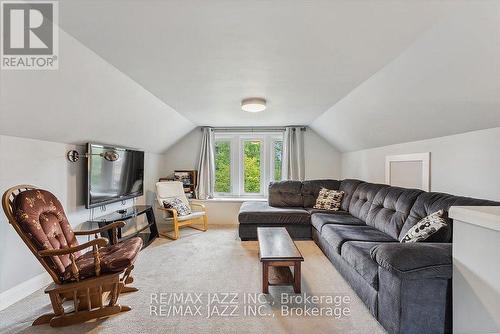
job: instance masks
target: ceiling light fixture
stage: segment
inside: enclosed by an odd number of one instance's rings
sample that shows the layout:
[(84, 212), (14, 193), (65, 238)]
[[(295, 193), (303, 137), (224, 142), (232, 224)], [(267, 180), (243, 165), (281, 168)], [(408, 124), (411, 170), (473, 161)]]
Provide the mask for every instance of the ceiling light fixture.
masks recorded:
[(247, 98), (242, 100), (241, 105), (242, 110), (249, 112), (255, 113), (256, 112), (260, 112), (266, 109), (266, 100), (263, 98)]

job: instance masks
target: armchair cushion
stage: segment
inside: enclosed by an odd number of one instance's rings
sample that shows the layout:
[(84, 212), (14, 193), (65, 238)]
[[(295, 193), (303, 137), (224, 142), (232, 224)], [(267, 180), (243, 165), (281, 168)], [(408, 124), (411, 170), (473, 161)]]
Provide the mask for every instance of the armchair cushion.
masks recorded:
[[(183, 221), (195, 219), (203, 217), (203, 216), (207, 214), (203, 211), (192, 211), (190, 214), (182, 216), (178, 216), (177, 219), (177, 221)], [(170, 221), (174, 218), (170, 217), (166, 217), (167, 222), (168, 221)]]
[(452, 243), (384, 243), (372, 248), (370, 252), (372, 258), (382, 267), (394, 274), (403, 279), (423, 279), (434, 278), (451, 279), (452, 273)]
[[(16, 220), (27, 238), (32, 241), (38, 251), (47, 250), (59, 249), (78, 246), (78, 242), (68, 221), (61, 204), (53, 194), (47, 191), (39, 189), (25, 190), (15, 197), (13, 210)], [(71, 263), (70, 255), (60, 255), (58, 256), (52, 256), (49, 264), (58, 274), (62, 275)], [(78, 251), (75, 256), (81, 256)]]
[(173, 209), (177, 211), (178, 216), (186, 216), (190, 214), (192, 212), (189, 206), (187, 205), (181, 200), (177, 198), (173, 198), (171, 199), (167, 199), (163, 200), (163, 204), (165, 208), (169, 209)]
[[(101, 262), (101, 274), (120, 272), (134, 263), (138, 254), (142, 247), (144, 241), (139, 237), (134, 237), (112, 245), (98, 249), (99, 250)], [(96, 276), (93, 251), (91, 250), (76, 259), (76, 264), (79, 270), (79, 279), (83, 279)], [(71, 266), (69, 266), (62, 276), (62, 281), (70, 281), (73, 279), (71, 271)]]

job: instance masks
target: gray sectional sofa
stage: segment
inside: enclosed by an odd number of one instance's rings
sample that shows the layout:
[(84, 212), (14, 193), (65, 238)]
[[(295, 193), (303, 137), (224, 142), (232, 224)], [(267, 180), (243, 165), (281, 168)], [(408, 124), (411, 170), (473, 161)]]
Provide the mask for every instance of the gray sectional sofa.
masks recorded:
[[(447, 212), (451, 206), (487, 206), (499, 206), (498, 202), (455, 196), (447, 194), (395, 187), (349, 179), (343, 180), (282, 181), (269, 185), (269, 202), (244, 202), (239, 213), (239, 233), (241, 240), (257, 240), (256, 228), (260, 226), (285, 226), (293, 239), (313, 239), (382, 325), (390, 333), (451, 333), (452, 224), (438, 232), (425, 242), (413, 243), (399, 243), (406, 232), (420, 220), (430, 214), (442, 209)], [(321, 187), (341, 190), (345, 192), (339, 212), (324, 211), (313, 209), (314, 203)]]

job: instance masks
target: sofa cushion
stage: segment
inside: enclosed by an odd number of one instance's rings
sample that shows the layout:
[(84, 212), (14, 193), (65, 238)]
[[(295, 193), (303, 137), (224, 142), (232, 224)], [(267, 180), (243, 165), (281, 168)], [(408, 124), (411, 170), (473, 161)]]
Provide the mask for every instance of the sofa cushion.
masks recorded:
[(398, 242), (398, 240), (394, 239), (388, 235), (370, 226), (351, 226), (332, 224), (327, 224), (322, 227), (321, 235), (333, 246), (336, 251), (340, 254), (342, 245), (348, 241), (384, 242)]
[(331, 214), (323, 213), (316, 213), (311, 216), (311, 222), (314, 228), (320, 232), (322, 231), (323, 226), (330, 224), (347, 225), (355, 225), (362, 226), (367, 225), (363, 221), (347, 213), (343, 214), (339, 214), (335, 213), (335, 214), (329, 213)]
[(341, 255), (363, 278), (373, 288), (378, 290), (378, 265), (376, 261), (371, 258), (370, 251), (372, 248), (380, 244), (380, 242), (347, 241), (341, 248)]
[(302, 182), (302, 187), (301, 191), (303, 199), (303, 206), (306, 208), (312, 208), (316, 203), (321, 188), (325, 188), (331, 190), (338, 190), (340, 185), (340, 181), (336, 180), (328, 179), (322, 180), (310, 180)]
[[(500, 202), (488, 201), (490, 200), (477, 199), (466, 197), (461, 197), (443, 193), (429, 192), (425, 192), (420, 194), (411, 209), (410, 213), (405, 222), (400, 232), (399, 239), (401, 239), (408, 231), (412, 227), (422, 219), (431, 214), (440, 210), (444, 210), (444, 217), (447, 218), (449, 209), (452, 206), (500, 206)], [(442, 229), (427, 239), (426, 242), (451, 242), (452, 236), (452, 221), (448, 220), (447, 228)]]
[(341, 210), (346, 211), (350, 210), (349, 209), (349, 205), (352, 197), (355, 191), (360, 184), (364, 183), (364, 181), (353, 179), (347, 179), (340, 182), (339, 190), (344, 192), (344, 194), (341, 205)]
[(306, 211), (309, 212), (310, 215), (322, 213), (327, 214), (333, 214), (338, 215), (345, 214), (350, 215), (349, 212), (345, 211), (335, 211), (319, 209), (311, 208), (305, 208)]
[(240, 224), (310, 224), (310, 215), (304, 208), (290, 207), (275, 207), (271, 206), (266, 202), (254, 202), (243, 202), (238, 216)]
[(326, 189), (327, 188), (322, 188), (319, 193), (318, 197), (314, 206), (314, 208), (319, 209), (331, 211), (339, 211), (342, 199), (344, 193), (342, 191)]
[(424, 241), (430, 238), (433, 234), (437, 233), (441, 229), (447, 227), (448, 222), (442, 217), (444, 213), (442, 209), (424, 218), (407, 231), (408, 232), (399, 240), (403, 243), (410, 243), (415, 242)]
[(378, 263), (378, 265), (386, 269), (392, 273), (403, 279), (430, 279), (437, 278), (448, 279), (452, 278), (452, 243), (391, 243), (389, 244), (380, 244), (374, 247), (370, 251), (370, 255), (372, 259)]
[(415, 189), (408, 189), (396, 187), (385, 187), (378, 191), (374, 198), (366, 219), (366, 224), (372, 226), (396, 239), (398, 239), (402, 227), (409, 214), (412, 207), (417, 198), (423, 191)]
[(303, 207), (303, 199), (301, 191), (302, 189), (302, 182), (298, 181), (282, 181), (278, 182), (274, 182), (270, 183), (269, 188), (269, 205), (276, 207)]
[(359, 184), (352, 196), (349, 206), (349, 212), (354, 216), (366, 222), (367, 217), (373, 201), (376, 195), (381, 189), (388, 188), (388, 185), (377, 184), (367, 183)]

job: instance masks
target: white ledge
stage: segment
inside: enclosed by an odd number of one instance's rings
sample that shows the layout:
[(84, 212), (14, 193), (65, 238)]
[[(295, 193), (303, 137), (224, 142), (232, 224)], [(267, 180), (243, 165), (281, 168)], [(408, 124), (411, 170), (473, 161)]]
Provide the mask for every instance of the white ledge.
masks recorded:
[(213, 202), (234, 202), (239, 203), (249, 201), (266, 201), (267, 203), (267, 198), (254, 198), (234, 197), (218, 197), (220, 198), (215, 198), (203, 200), (199, 199), (192, 199), (192, 201), (204, 202), (208, 203)]
[(470, 224), (479, 226), (497, 231), (500, 231), (500, 207), (496, 206), (485, 206), (481, 207), (475, 206), (451, 206), (449, 213), (449, 217), (453, 219)]

